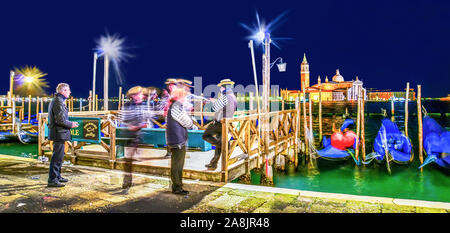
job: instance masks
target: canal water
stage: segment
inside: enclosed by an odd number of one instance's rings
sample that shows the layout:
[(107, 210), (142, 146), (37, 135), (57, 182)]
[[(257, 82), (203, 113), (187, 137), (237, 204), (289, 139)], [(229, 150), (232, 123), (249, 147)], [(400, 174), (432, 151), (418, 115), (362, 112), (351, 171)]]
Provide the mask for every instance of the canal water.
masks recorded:
[[(363, 166), (356, 166), (352, 159), (346, 161), (336, 162), (318, 159), (316, 168), (305, 165), (301, 165), (296, 168), (289, 167), (284, 171), (274, 171), (274, 186), (278, 187), (313, 191), (360, 195), (388, 197), (434, 201), (450, 202), (450, 172), (432, 164), (425, 167), (422, 173), (418, 168), (420, 164), (418, 156), (418, 133), (417, 129), (416, 102), (409, 102), (409, 123), (408, 132), (413, 144), (415, 154), (413, 163), (409, 165), (403, 165), (391, 164), (391, 175), (387, 171), (385, 163), (381, 164), (374, 163)], [(327, 136), (331, 135), (332, 121), (337, 122), (335, 127), (339, 127), (344, 120), (342, 116), (347, 108), (349, 113), (356, 113), (357, 103), (345, 103), (323, 104), (323, 132)], [(440, 124), (447, 129), (450, 130), (450, 116), (445, 115), (450, 112), (450, 102), (436, 101), (423, 101), (424, 107), (431, 113), (440, 113), (431, 115)], [(18, 142), (0, 142), (0, 154), (5, 154), (37, 158), (37, 144), (24, 145)], [(383, 117), (379, 115), (370, 115), (365, 117), (366, 145), (367, 154), (373, 151), (373, 141), (381, 124)], [(381, 108), (386, 109), (389, 117), (391, 117), (391, 111), (390, 102), (366, 102), (366, 113), (380, 113)], [(394, 120), (402, 132), (404, 129), (404, 102), (395, 102), (395, 116)], [(318, 140), (318, 118), (316, 114), (313, 118), (313, 127), (316, 143)], [(251, 184), (260, 185), (260, 173), (252, 171)], [(317, 113), (319, 105), (313, 104), (313, 113)], [(294, 108), (293, 104), (285, 104), (285, 109)], [(335, 113), (335, 118), (331, 117), (328, 113)]]
[[(300, 165), (296, 169), (292, 166), (283, 171), (274, 171), (274, 186), (278, 187), (302, 190), (336, 193), (409, 199), (450, 202), (450, 172), (434, 164), (427, 165), (422, 172), (418, 169), (420, 165), (418, 153), (417, 106), (415, 102), (410, 102), (408, 106), (409, 112), (408, 134), (412, 141), (415, 154), (413, 164), (405, 165), (399, 165), (391, 162), (391, 174), (388, 173), (385, 163), (379, 164), (374, 161), (370, 164), (357, 167), (352, 159), (336, 162), (317, 158), (316, 166)], [(444, 114), (430, 114), (442, 126), (450, 131), (450, 118), (445, 114), (450, 112), (450, 102), (434, 101), (424, 101), (423, 104), (428, 112)], [(366, 154), (373, 152), (373, 142), (377, 134), (383, 117), (379, 115), (365, 116)], [(323, 104), (323, 113), (336, 113), (335, 121), (337, 129), (344, 120), (342, 116), (347, 108), (349, 112), (356, 112), (357, 103), (340, 103), (331, 105)], [(396, 102), (394, 106), (395, 112), (394, 122), (398, 125), (400, 131), (404, 131), (404, 123), (405, 115), (404, 102)], [(380, 113), (381, 108), (387, 109), (389, 119), (391, 116), (391, 108), (389, 102), (366, 102), (366, 113)], [(331, 136), (332, 117), (324, 117), (323, 126), (324, 135)], [(259, 186), (261, 173), (251, 171), (251, 183)], [(316, 115), (313, 119), (313, 129), (316, 142), (318, 141), (318, 120)], [(318, 106), (316, 103), (313, 107), (313, 112), (317, 112)], [(318, 143), (316, 149), (320, 149)], [(356, 114), (352, 118), (356, 119)]]

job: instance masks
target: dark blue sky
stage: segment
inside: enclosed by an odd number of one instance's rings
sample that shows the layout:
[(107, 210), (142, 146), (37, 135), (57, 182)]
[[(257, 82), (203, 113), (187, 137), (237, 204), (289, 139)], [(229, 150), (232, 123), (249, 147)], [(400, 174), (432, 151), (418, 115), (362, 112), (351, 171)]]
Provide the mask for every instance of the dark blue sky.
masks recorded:
[[(0, 27), (2, 34), (0, 46), (0, 68), (4, 82), (0, 89), (0, 94), (7, 94), (9, 70), (27, 65), (35, 65), (48, 74), (45, 78), (50, 84), (49, 94), (53, 92), (58, 82), (66, 82), (71, 84), (73, 96), (87, 96), (92, 84), (93, 49), (96, 45), (95, 40), (105, 34), (105, 30), (125, 36), (129, 51), (134, 57), (122, 66), (126, 80), (125, 89), (137, 85), (162, 87), (165, 78), (176, 77), (191, 79), (195, 76), (203, 76), (203, 86), (215, 83), (224, 78), (230, 78), (243, 85), (252, 84), (253, 78), (248, 41), (244, 38), (250, 34), (239, 23), (249, 24), (256, 23), (256, 10), (267, 23), (286, 11), (285, 22), (272, 32), (272, 37), (289, 37), (293, 40), (280, 41), (281, 51), (272, 46), (272, 61), (281, 55), (288, 64), (286, 73), (280, 73), (274, 68), (271, 73), (272, 84), (278, 84), (281, 88), (300, 89), (300, 64), (305, 52), (310, 66), (312, 84), (316, 84), (318, 75), (331, 78), (338, 68), (346, 80), (354, 79), (357, 74), (367, 88), (403, 90), (408, 80), (413, 88), (422, 83), (423, 95), (430, 97), (446, 96), (450, 91), (450, 1), (437, 0), (409, 1), (241, 1), (97, 1), (18, 1), (1, 2)], [(258, 47), (256, 54), (258, 77), (261, 83), (261, 51)], [(102, 87), (103, 70), (101, 61), (97, 69), (97, 87)], [(111, 77), (110, 96), (117, 96), (118, 88)], [(103, 96), (101, 91), (97, 90), (98, 96)]]

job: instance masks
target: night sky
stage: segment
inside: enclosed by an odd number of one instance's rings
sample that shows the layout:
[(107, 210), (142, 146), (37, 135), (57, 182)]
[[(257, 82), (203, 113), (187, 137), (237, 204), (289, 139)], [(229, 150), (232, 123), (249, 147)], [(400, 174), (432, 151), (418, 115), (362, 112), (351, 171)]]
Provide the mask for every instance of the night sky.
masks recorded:
[[(51, 94), (59, 82), (66, 82), (71, 85), (72, 95), (87, 97), (92, 84), (93, 62), (93, 50), (96, 46), (95, 40), (109, 32), (126, 38), (127, 51), (135, 56), (121, 66), (127, 82), (123, 85), (126, 90), (135, 85), (162, 87), (166, 77), (193, 79), (194, 76), (203, 76), (203, 86), (216, 83), (225, 78), (230, 78), (242, 85), (253, 84), (253, 76), (247, 37), (251, 34), (239, 24), (256, 24), (256, 11), (267, 23), (286, 11), (283, 23), (271, 33), (272, 37), (287, 37), (292, 39), (278, 42), (282, 49), (271, 48), (272, 61), (281, 56), (287, 64), (287, 72), (280, 74), (274, 66), (271, 72), (271, 82), (283, 88), (300, 89), (300, 64), (305, 52), (310, 66), (311, 85), (317, 83), (317, 76), (332, 78), (338, 68), (345, 80), (351, 80), (358, 76), (366, 88), (404, 90), (408, 81), (415, 89), (418, 83), (422, 85), (422, 95), (426, 97), (442, 97), (450, 93), (450, 0), (397, 1), (242, 1), (134, 1), (18, 1), (2, 1), (0, 19), (1, 36), (0, 51), (0, 70), (4, 81), (0, 88), (0, 95), (8, 91), (9, 70), (27, 65), (35, 65), (48, 74), (45, 78), (51, 85), (47, 92)], [(97, 65), (97, 92), (102, 98), (103, 59)], [(258, 79), (261, 84), (261, 47), (256, 47)], [(117, 96), (118, 86), (111, 75), (110, 96)]]

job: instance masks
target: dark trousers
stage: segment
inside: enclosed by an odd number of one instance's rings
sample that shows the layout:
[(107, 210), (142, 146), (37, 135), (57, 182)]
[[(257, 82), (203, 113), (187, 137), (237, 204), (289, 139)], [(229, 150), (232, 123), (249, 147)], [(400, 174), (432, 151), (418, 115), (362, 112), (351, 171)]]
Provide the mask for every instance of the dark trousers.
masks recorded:
[(171, 147), (170, 150), (172, 154), (171, 155), (171, 172), (172, 190), (173, 192), (182, 190), (182, 173), (185, 161), (186, 147), (184, 144), (183, 146), (177, 147)]
[(57, 182), (60, 177), (61, 179), (61, 169), (64, 157), (64, 149), (65, 141), (53, 141), (53, 153), (50, 164), (49, 169), (49, 175), (48, 182)]
[(132, 139), (128, 141), (127, 142), (125, 146), (128, 147), (133, 148), (127, 152), (131, 153), (129, 155), (128, 153), (124, 159), (125, 163), (123, 164), (125, 173), (124, 176), (123, 182), (123, 186), (122, 187), (126, 189), (131, 187), (132, 185), (132, 170), (134, 158), (137, 151), (138, 144), (140, 140), (139, 133), (138, 131), (137, 133), (133, 134)]
[(215, 146), (215, 152), (214, 156), (210, 162), (209, 164), (212, 165), (217, 166), (218, 161), (220, 158), (221, 153), (222, 149), (222, 124), (219, 122), (215, 121), (215, 122), (208, 126), (205, 131), (203, 135), (203, 139), (208, 142)]

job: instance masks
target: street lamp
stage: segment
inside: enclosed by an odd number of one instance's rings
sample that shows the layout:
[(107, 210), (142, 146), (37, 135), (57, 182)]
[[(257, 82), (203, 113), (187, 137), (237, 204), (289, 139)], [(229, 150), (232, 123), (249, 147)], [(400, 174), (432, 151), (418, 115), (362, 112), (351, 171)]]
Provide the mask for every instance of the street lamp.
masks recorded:
[(278, 57), (272, 64), (271, 62), (270, 68), (272, 68), (274, 64), (278, 61), (277, 67), (278, 67), (279, 72), (284, 72), (286, 71), (286, 67), (287, 63), (283, 62), (283, 59), (280, 57)]

